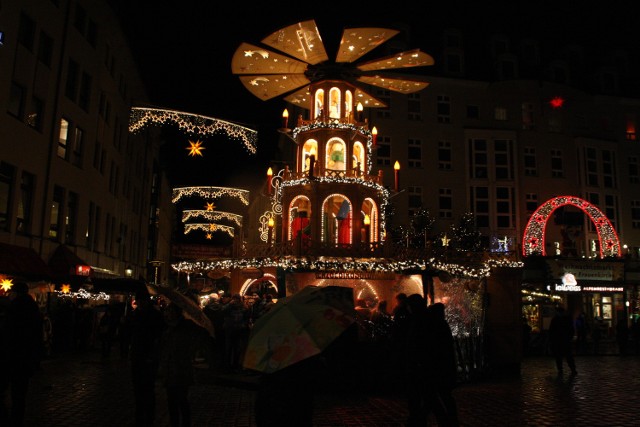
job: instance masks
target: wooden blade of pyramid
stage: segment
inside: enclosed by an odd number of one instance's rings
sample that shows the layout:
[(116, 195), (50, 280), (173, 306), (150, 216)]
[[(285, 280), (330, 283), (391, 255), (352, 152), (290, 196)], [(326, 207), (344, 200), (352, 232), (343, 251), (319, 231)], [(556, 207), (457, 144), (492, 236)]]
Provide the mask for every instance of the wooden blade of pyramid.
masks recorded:
[(367, 71), (382, 70), (426, 66), (430, 66), (434, 64), (433, 58), (429, 55), (417, 49), (392, 55), (387, 57), (374, 60), (358, 65), (357, 68), (362, 71)]
[(307, 68), (307, 64), (294, 59), (248, 43), (242, 43), (235, 52), (232, 59), (231, 66), (233, 74), (250, 74), (254, 75), (265, 74), (303, 74)]
[(310, 83), (310, 82), (303, 74), (283, 74), (281, 75), (254, 75), (250, 76), (240, 75), (239, 77), (241, 81), (248, 90), (260, 99), (267, 100), (287, 93)]
[(318, 30), (314, 20), (309, 20), (292, 25), (281, 29), (273, 33), (262, 40), (262, 43), (309, 64), (316, 64), (329, 60)]
[(336, 58), (336, 63), (350, 63), (355, 61), (382, 44), (399, 33), (399, 31), (385, 28), (351, 28), (344, 30)]
[(358, 81), (371, 85), (406, 94), (416, 92), (425, 88), (430, 84), (427, 82), (403, 78), (392, 78), (380, 76), (360, 76)]
[(385, 108), (388, 106), (383, 102), (381, 101), (362, 89), (358, 88), (355, 93), (355, 103), (362, 103), (363, 107), (370, 108)]

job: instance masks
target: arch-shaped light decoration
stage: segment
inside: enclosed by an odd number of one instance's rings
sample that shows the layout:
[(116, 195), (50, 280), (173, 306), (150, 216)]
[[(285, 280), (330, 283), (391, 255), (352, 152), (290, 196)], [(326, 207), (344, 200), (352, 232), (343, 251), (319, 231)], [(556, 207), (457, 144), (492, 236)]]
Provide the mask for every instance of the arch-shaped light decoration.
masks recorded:
[(221, 220), (228, 220), (234, 223), (239, 226), (242, 226), (242, 221), (243, 217), (240, 215), (222, 211), (196, 210), (183, 210), (182, 215), (182, 221), (183, 223), (195, 218), (202, 218), (208, 221), (213, 222)]
[(590, 219), (594, 224), (596, 228), (600, 244), (600, 258), (617, 256), (621, 256), (620, 244), (618, 236), (613, 226), (604, 213), (591, 203), (583, 199), (572, 196), (558, 196), (543, 203), (531, 216), (525, 229), (523, 236), (523, 256), (538, 255), (546, 256), (545, 241), (545, 232), (547, 222), (550, 216), (557, 208), (567, 205), (572, 205), (580, 209), (587, 214)]
[(197, 186), (195, 187), (182, 187), (174, 188), (172, 192), (172, 203), (177, 203), (181, 198), (196, 195), (196, 196), (208, 199), (213, 199), (225, 196), (228, 196), (237, 198), (245, 205), (249, 205), (249, 191), (242, 189), (221, 187)]
[(129, 131), (132, 133), (137, 133), (150, 123), (157, 124), (162, 124), (173, 123), (182, 131), (189, 134), (205, 137), (221, 133), (226, 134), (229, 138), (240, 140), (251, 154), (255, 154), (257, 150), (256, 146), (257, 140), (257, 131), (243, 126), (226, 121), (214, 118), (181, 111), (153, 108), (133, 107), (131, 111), (129, 123)]
[(226, 233), (231, 237), (234, 237), (234, 228), (230, 226), (220, 224), (210, 223), (185, 223), (184, 234), (186, 235), (193, 231), (197, 231), (214, 232), (218, 231)]
[(258, 227), (259, 237), (261, 241), (267, 242), (269, 230), (268, 227), (268, 219), (273, 218), (276, 222), (276, 216), (281, 216), (283, 210), (281, 202), (282, 193), (281, 192), (281, 188), (284, 178), (285, 169), (282, 169), (276, 174), (271, 177), (271, 184), (273, 189), (270, 196), (271, 204), (271, 210), (267, 210), (260, 216), (259, 221), (260, 226)]

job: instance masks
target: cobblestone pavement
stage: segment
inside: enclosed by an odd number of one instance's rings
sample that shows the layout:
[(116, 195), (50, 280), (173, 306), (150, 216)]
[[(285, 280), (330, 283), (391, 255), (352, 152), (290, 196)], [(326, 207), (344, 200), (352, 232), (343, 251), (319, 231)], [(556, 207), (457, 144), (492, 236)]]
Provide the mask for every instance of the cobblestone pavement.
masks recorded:
[[(461, 425), (465, 427), (537, 426), (578, 426), (585, 427), (640, 426), (640, 356), (577, 356), (578, 375), (557, 377), (552, 359), (548, 357), (529, 357), (522, 362), (520, 376), (462, 384), (453, 392), (458, 402)], [(97, 352), (47, 359), (32, 381), (29, 393), (26, 426), (61, 426), (131, 426), (133, 418), (133, 402), (128, 361), (116, 358), (102, 360)], [(365, 391), (336, 382), (335, 387), (325, 386), (316, 396), (314, 407), (314, 425), (321, 427), (359, 426), (402, 427), (407, 416), (405, 401), (401, 395), (372, 389)], [(254, 427), (253, 406), (257, 377), (249, 375), (228, 377), (206, 374), (202, 370), (199, 383), (193, 386), (191, 396), (194, 426)], [(168, 420), (162, 387), (157, 386), (157, 426), (168, 426)]]

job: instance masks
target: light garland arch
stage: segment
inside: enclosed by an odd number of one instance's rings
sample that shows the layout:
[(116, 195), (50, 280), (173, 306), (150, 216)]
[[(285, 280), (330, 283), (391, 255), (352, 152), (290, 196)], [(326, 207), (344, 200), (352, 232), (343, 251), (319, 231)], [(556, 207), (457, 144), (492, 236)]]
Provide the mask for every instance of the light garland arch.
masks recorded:
[(543, 203), (531, 216), (525, 229), (523, 237), (523, 256), (538, 255), (546, 256), (545, 241), (545, 233), (547, 221), (552, 213), (561, 206), (570, 205), (577, 207), (587, 214), (596, 227), (597, 232), (600, 244), (600, 258), (621, 256), (620, 243), (618, 236), (613, 226), (604, 213), (591, 203), (583, 199), (573, 196), (558, 196)]
[(242, 221), (243, 217), (240, 215), (222, 211), (196, 210), (183, 210), (182, 215), (182, 222), (184, 223), (188, 221), (193, 218), (202, 218), (211, 222), (222, 220), (222, 219), (231, 221), (232, 222), (239, 226), (242, 226)]
[(223, 133), (231, 138), (240, 140), (251, 154), (256, 154), (257, 135), (257, 131), (243, 126), (226, 121), (214, 118), (181, 111), (155, 108), (132, 107), (129, 122), (129, 131), (132, 133), (137, 133), (150, 123), (157, 124), (173, 123), (182, 131), (187, 133), (205, 137), (218, 133)]
[(177, 203), (181, 198), (195, 195), (202, 198), (211, 199), (215, 199), (224, 196), (234, 197), (239, 199), (244, 205), (249, 205), (249, 191), (244, 189), (221, 187), (199, 186), (193, 187), (180, 187), (172, 189), (172, 203)]

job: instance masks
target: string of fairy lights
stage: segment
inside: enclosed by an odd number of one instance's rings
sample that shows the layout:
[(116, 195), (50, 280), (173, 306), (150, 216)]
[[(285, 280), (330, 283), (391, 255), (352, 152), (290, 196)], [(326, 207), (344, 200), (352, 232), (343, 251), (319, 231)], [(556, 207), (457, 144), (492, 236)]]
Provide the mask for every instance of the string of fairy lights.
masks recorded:
[(243, 126), (219, 119), (191, 113), (173, 110), (153, 108), (137, 107), (133, 107), (130, 114), (129, 129), (130, 133), (136, 133), (140, 131), (150, 124), (164, 125), (170, 123), (174, 124), (182, 131), (189, 134), (205, 137), (220, 133), (226, 134), (229, 138), (240, 140), (251, 154), (255, 154), (257, 150), (257, 131)]
[[(227, 234), (231, 237), (234, 237), (235, 232), (233, 227), (221, 224), (209, 223), (188, 223), (184, 225), (184, 235), (188, 234), (194, 231), (217, 232), (223, 232)], [(210, 235), (206, 237), (210, 239)]]
[(176, 203), (183, 198), (195, 196), (206, 199), (215, 199), (226, 196), (239, 199), (244, 205), (249, 205), (249, 191), (242, 189), (226, 187), (198, 186), (194, 186), (190, 187), (181, 187), (173, 188), (172, 195), (172, 203)]
[(182, 215), (182, 222), (184, 223), (189, 221), (193, 219), (201, 218), (212, 222), (217, 221), (223, 220), (227, 220), (234, 223), (239, 226), (242, 226), (242, 221), (243, 217), (240, 215), (228, 212), (223, 211), (203, 210), (183, 210)]

